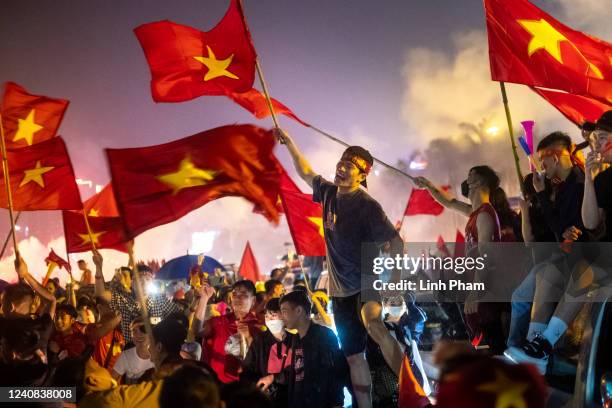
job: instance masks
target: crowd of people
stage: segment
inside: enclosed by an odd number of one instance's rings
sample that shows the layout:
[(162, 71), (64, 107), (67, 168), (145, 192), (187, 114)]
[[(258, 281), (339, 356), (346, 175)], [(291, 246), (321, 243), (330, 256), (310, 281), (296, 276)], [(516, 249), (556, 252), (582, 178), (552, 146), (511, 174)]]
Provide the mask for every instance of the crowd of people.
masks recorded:
[[(551, 354), (575, 321), (588, 293), (596, 292), (610, 262), (579, 243), (609, 242), (612, 237), (612, 169), (612, 111), (607, 112), (595, 123), (584, 125), (582, 134), (589, 151), (584, 162), (568, 135), (556, 131), (542, 138), (536, 149), (541, 169), (525, 177), (519, 211), (512, 210), (495, 170), (482, 164), (472, 168), (460, 188), (467, 202), (456, 199), (424, 177), (416, 178), (417, 186), (428, 189), (439, 203), (466, 216), (466, 253), (474, 256), (492, 253), (495, 243), (523, 242), (532, 250), (530, 263), (510, 302), (490, 302), (471, 292), (461, 304), (460, 316), (465, 318), (468, 342), (446, 337), (434, 346), (434, 364), (440, 369), (437, 378), (429, 378), (419, 353), (427, 316), (413, 292), (366, 294), (361, 282), (363, 243), (374, 243), (379, 250), (392, 255), (403, 253), (404, 243), (378, 203), (363, 188), (374, 159), (364, 147), (349, 147), (338, 162), (333, 183), (315, 173), (286, 131), (276, 130), (294, 160), (298, 174), (313, 190), (313, 200), (322, 204), (326, 247), (326, 289), (316, 289), (316, 280), (306, 274), (289, 279), (291, 258), (284, 267), (274, 269), (265, 282), (252, 282), (219, 270), (203, 271), (196, 265), (183, 285), (153, 295), (146, 289), (154, 278), (152, 268), (135, 262), (131, 248), (127, 266), (117, 269), (111, 281), (105, 281), (103, 258), (98, 251), (92, 251), (93, 274), (85, 260), (79, 261), (80, 280), (71, 279), (63, 289), (55, 278), (43, 285), (32, 276), (24, 259), (17, 253), (15, 269), (20, 281), (3, 288), (0, 327), (0, 375), (2, 386), (76, 386), (76, 403), (86, 407), (342, 407), (349, 393), (354, 407), (496, 406), (503, 390), (494, 384), (520, 384), (511, 406), (545, 407), (547, 392), (544, 380)], [(472, 280), (486, 282), (498, 271), (493, 260), (482, 273), (474, 274)], [(537, 243), (554, 243), (555, 250), (542, 249)], [(392, 271), (390, 281), (401, 279), (398, 271)]]

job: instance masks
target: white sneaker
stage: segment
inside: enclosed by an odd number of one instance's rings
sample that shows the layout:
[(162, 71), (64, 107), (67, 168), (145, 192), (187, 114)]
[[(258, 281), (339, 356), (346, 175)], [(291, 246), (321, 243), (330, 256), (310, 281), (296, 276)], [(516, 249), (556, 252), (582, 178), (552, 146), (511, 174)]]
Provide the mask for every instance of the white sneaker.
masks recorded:
[[(527, 354), (524, 348), (515, 347), (511, 347), (504, 351), (504, 356), (510, 360), (515, 363), (528, 363), (534, 365), (542, 375), (546, 374), (548, 362), (549, 360), (548, 353), (541, 353), (536, 357)], [(525, 347), (533, 346), (532, 344), (528, 343)]]

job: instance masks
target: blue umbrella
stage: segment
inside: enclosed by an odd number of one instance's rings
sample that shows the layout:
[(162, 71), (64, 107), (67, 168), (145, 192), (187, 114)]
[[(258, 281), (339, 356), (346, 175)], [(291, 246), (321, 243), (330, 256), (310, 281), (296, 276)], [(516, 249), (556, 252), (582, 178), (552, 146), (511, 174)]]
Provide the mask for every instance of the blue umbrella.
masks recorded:
[[(165, 263), (158, 271), (155, 276), (155, 279), (166, 280), (180, 280), (184, 279), (188, 281), (191, 268), (198, 264), (198, 255), (185, 255), (173, 259)], [(205, 256), (202, 265), (202, 271), (204, 272), (213, 273), (215, 268), (220, 268), (221, 270), (225, 270), (222, 264), (213, 258)]]

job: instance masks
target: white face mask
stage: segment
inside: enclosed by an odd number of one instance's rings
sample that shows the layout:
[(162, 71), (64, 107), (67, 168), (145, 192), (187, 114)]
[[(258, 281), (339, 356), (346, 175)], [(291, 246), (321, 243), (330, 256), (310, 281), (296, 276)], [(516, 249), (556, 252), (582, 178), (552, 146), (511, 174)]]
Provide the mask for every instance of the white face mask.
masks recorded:
[(404, 314), (405, 308), (403, 305), (401, 306), (391, 306), (387, 307), (387, 313), (391, 316), (396, 318), (401, 316)]
[(273, 319), (275, 320), (267, 320), (265, 321), (266, 325), (272, 333), (279, 333), (283, 331), (284, 327), (284, 323), (282, 320), (278, 319)]
[(90, 324), (95, 323), (95, 317), (92, 311), (91, 310), (87, 310), (86, 312), (86, 316), (84, 317), (80, 312), (77, 318), (77, 322), (81, 323), (82, 324)]

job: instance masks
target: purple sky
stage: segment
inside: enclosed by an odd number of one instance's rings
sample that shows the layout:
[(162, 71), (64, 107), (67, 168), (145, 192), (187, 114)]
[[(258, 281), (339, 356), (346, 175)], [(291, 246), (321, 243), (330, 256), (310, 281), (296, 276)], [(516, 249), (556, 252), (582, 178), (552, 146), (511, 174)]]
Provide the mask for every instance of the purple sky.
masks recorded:
[[(15, 81), (32, 92), (71, 100), (60, 133), (67, 142), (77, 176), (102, 185), (110, 181), (102, 148), (142, 146), (165, 142), (228, 123), (257, 121), (236, 105), (221, 97), (202, 97), (189, 102), (173, 104), (154, 104), (149, 91), (150, 76), (143, 53), (132, 30), (140, 24), (165, 19), (207, 30), (221, 18), (228, 4), (225, 0), (172, 1), (78, 0), (37, 1), (5, 0), (0, 15), (0, 81)], [(451, 33), (473, 29), (484, 30), (482, 3), (478, 0), (316, 1), (244, 0), (245, 13), (272, 95), (289, 106), (306, 121), (333, 132), (350, 143), (353, 130), (358, 127), (365, 135), (377, 135), (368, 140), (370, 150), (390, 163), (408, 156), (412, 149), (406, 123), (401, 118), (399, 106), (402, 98), (402, 69), (407, 52), (414, 47), (427, 47), (443, 51), (452, 49)], [(295, 136), (300, 146), (307, 150), (311, 142), (334, 144), (284, 118), (282, 122)], [(59, 213), (23, 216), (31, 224), (47, 225), (58, 234), (61, 223)], [(385, 135), (401, 135), (406, 142), (403, 147), (385, 143)], [(0, 213), (0, 231), (8, 230), (7, 218), (3, 209)], [(279, 156), (288, 168), (290, 164), (284, 152)], [(271, 126), (270, 121), (258, 121), (263, 126)], [(41, 233), (43, 240), (51, 237)]]

